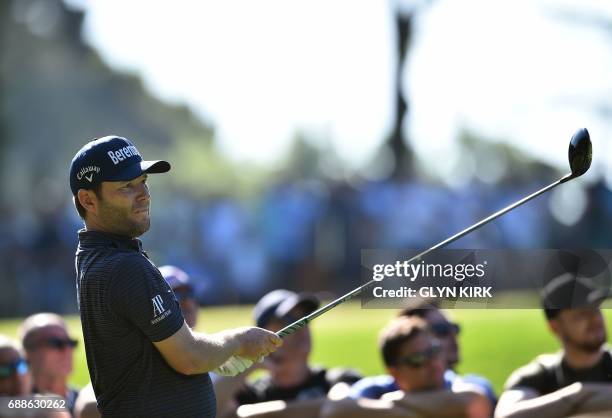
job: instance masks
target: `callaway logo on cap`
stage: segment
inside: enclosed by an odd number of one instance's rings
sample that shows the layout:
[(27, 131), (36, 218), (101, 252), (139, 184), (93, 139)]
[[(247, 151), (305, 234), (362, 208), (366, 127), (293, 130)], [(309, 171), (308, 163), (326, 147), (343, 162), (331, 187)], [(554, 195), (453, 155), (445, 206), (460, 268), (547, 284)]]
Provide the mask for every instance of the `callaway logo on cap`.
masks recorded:
[(70, 170), (70, 185), (73, 195), (76, 195), (79, 189), (89, 189), (103, 181), (129, 181), (145, 173), (163, 173), (170, 170), (170, 164), (164, 160), (148, 161), (143, 161), (142, 157), (132, 142), (125, 138), (116, 136), (107, 136), (89, 142), (78, 151), (72, 160)]

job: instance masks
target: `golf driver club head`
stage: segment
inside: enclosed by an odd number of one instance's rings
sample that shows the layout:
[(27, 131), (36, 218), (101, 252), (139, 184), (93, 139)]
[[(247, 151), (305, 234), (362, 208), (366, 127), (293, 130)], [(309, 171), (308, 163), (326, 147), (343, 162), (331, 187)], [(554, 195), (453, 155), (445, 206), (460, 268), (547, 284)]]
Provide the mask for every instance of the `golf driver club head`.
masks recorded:
[(592, 145), (590, 140), (590, 136), (586, 128), (582, 128), (573, 135), (570, 142), (568, 154), (569, 162), (571, 170), (571, 178), (575, 178), (584, 174), (590, 167), (592, 160)]

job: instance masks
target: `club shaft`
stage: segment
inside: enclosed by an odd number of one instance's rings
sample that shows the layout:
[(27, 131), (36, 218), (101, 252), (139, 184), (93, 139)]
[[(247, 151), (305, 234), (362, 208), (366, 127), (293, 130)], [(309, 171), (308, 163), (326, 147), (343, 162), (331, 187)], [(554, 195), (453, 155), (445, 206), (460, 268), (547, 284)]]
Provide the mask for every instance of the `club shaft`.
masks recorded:
[[(511, 204), (452, 236), (442, 241), (408, 260), (407, 263), (412, 263), (419, 260), (432, 251), (442, 248), (479, 228), (512, 210), (524, 204), (538, 196), (573, 178), (574, 177), (568, 174), (564, 177), (549, 185)], [(292, 334), (305, 326), (314, 319), (342, 303), (361, 293), (361, 292), (379, 281), (372, 280), (365, 284), (338, 298), (308, 315), (279, 330), (276, 334), (282, 338)]]

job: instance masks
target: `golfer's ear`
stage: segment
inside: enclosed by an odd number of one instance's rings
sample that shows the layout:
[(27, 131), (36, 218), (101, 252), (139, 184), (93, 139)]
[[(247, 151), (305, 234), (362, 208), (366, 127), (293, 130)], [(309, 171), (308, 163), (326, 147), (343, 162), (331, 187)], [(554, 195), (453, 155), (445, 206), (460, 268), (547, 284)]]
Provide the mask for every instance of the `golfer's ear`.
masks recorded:
[(75, 197), (79, 202), (84, 209), (91, 212), (95, 212), (97, 209), (97, 198), (94, 192), (90, 190), (83, 189), (79, 189)]

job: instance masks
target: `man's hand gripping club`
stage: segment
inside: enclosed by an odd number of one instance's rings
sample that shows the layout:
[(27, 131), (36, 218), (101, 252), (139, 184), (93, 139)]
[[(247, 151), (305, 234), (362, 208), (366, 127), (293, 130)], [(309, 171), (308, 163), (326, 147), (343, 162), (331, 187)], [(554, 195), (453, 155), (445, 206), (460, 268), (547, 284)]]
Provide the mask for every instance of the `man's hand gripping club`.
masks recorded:
[(246, 327), (238, 329), (238, 335), (237, 336), (240, 346), (237, 352), (224, 363), (213, 371), (217, 374), (225, 376), (235, 376), (245, 371), (256, 362), (261, 362), (268, 355), (282, 345), (282, 339), (274, 333), (261, 328), (256, 328)]

